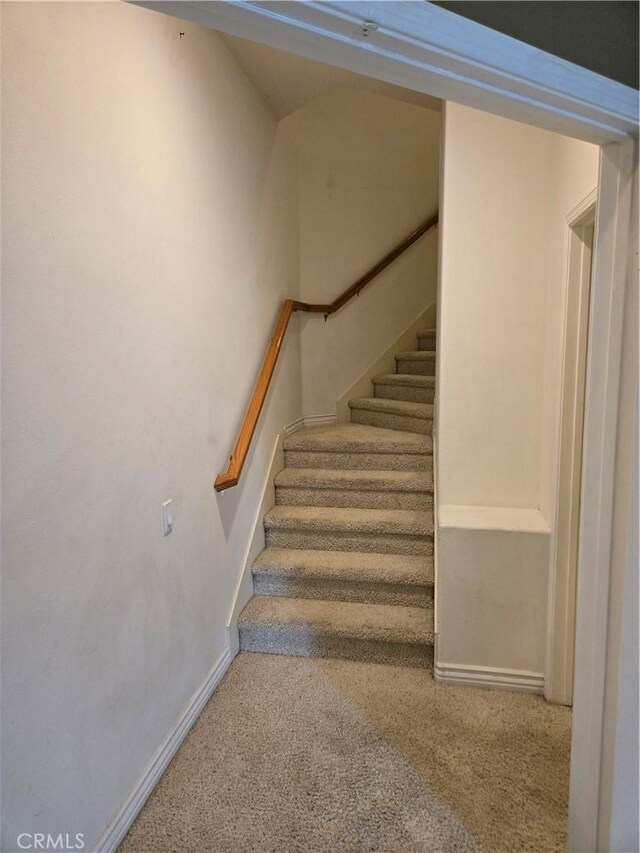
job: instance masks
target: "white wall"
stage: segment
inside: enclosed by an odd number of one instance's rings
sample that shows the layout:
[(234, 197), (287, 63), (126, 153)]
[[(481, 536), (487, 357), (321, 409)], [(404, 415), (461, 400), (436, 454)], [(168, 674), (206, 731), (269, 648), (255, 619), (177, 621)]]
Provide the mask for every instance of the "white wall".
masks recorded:
[[(297, 153), (299, 181), (301, 299), (312, 302), (330, 302), (438, 208), (440, 113), (349, 86), (335, 86), (283, 121)], [(303, 405), (306, 416), (334, 412), (338, 398), (436, 297), (437, 236), (434, 230), (420, 240), (351, 302), (325, 323), (321, 314), (302, 318)]]
[[(438, 579), (440, 661), (540, 673), (544, 672), (549, 544), (555, 509), (555, 479), (566, 285), (564, 263), (568, 231), (565, 217), (597, 184), (598, 148), (455, 104), (446, 103), (442, 181), (437, 416), (440, 525)], [(525, 545), (531, 535), (539, 540), (535, 547)], [(492, 560), (506, 549), (510, 559)], [(461, 607), (467, 619), (454, 618)], [(515, 541), (504, 546), (505, 535)]]
[(566, 315), (569, 233), (567, 215), (597, 187), (599, 151), (598, 147), (559, 135), (547, 134), (552, 150), (551, 166), (549, 177), (549, 204), (546, 216), (549, 227), (545, 236), (544, 251), (547, 261), (547, 305), (545, 325), (545, 360), (543, 382), (542, 432), (540, 450), (540, 478), (539, 493), (540, 509), (545, 518), (552, 524), (556, 510), (556, 488), (558, 445), (558, 428), (561, 398), (560, 379)]
[(535, 510), (457, 507), (440, 505), (438, 514), (439, 532), (438, 555), (439, 663), (519, 672), (540, 673), (544, 670), (546, 629), (548, 535), (540, 514)]
[[(275, 119), (215, 33), (122, 3), (16, 3), (3, 6), (3, 459), (2, 736), (3, 850), (15, 850), (18, 832), (83, 832), (89, 849), (136, 784), (151, 757), (228, 644), (226, 622), (276, 432), (302, 414), (296, 319), (239, 488), (216, 496), (211, 479), (223, 469), (281, 299), (298, 291), (297, 213), (291, 155), (282, 148)], [(160, 522), (161, 502), (173, 498), (174, 533), (163, 539)]]

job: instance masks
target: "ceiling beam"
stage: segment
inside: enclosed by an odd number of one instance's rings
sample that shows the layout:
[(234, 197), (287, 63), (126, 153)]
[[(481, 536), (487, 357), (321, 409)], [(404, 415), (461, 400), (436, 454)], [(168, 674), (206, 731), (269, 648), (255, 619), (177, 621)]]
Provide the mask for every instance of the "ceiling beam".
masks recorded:
[[(213, 0), (136, 0), (136, 4), (170, 15), (404, 87), (595, 143), (606, 144), (638, 134), (638, 93), (628, 87), (421, 0), (387, 0), (383, 3), (367, 0)], [(368, 21), (376, 27), (364, 27)]]

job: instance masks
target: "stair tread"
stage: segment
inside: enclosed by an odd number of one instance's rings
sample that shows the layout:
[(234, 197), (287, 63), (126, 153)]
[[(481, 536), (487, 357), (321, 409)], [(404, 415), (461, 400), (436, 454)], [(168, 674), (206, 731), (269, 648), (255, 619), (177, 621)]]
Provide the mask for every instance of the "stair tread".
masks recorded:
[(433, 404), (412, 402), (381, 398), (372, 397), (368, 398), (357, 398), (350, 400), (348, 404), (351, 409), (356, 409), (395, 414), (406, 417), (410, 417), (431, 420), (433, 417)]
[(436, 354), (435, 351), (415, 350), (413, 351), (407, 351), (396, 354), (395, 358), (399, 361), (429, 361), (433, 360)]
[(403, 584), (413, 586), (433, 585), (434, 580), (433, 557), (421, 557), (390, 554), (379, 554), (371, 552), (345, 552), (267, 547), (256, 558), (253, 565), (253, 573), (302, 578), (314, 578), (371, 583)]
[(417, 338), (431, 337), (436, 336), (437, 332), (438, 331), (434, 328), (430, 329), (424, 329), (417, 332)]
[(431, 388), (435, 387), (435, 377), (416, 374), (403, 374), (398, 373), (394, 374), (386, 374), (375, 376), (372, 380), (373, 384), (407, 386), (423, 388)]
[(324, 531), (328, 530), (362, 535), (373, 534), (387, 534), (420, 536), (433, 535), (433, 521), (432, 512), (425, 510), (405, 510), (345, 508), (305, 506), (275, 506), (264, 517), (264, 528), (276, 528), (281, 530)]
[(317, 636), (329, 636), (354, 639), (429, 645), (433, 643), (433, 611), (431, 607), (422, 608), (393, 605), (369, 604), (257, 595), (252, 598), (242, 612), (238, 620), (240, 628), (273, 626), (275, 628), (292, 627), (311, 628)]
[(325, 426), (305, 427), (288, 436), (283, 443), (284, 450), (340, 452), (359, 453), (409, 453), (416, 454), (431, 453), (433, 446), (430, 436), (372, 426), (348, 423)]
[(344, 490), (365, 490), (419, 492), (433, 492), (433, 478), (431, 472), (359, 470), (284, 468), (275, 478), (275, 487), (316, 488), (334, 488)]

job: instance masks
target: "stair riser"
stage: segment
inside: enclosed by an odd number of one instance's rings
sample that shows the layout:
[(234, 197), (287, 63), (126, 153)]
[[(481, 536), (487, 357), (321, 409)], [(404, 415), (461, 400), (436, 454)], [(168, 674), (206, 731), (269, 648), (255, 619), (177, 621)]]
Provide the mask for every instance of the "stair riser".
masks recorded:
[(413, 386), (385, 385), (379, 383), (374, 385), (374, 397), (381, 399), (388, 399), (406, 402), (427, 403), (433, 403), (435, 396), (435, 388), (418, 388)]
[(426, 361), (412, 360), (408, 361), (398, 360), (396, 362), (397, 367), (396, 372), (400, 374), (435, 376), (435, 360), (431, 361)]
[(240, 650), (267, 653), (306, 657), (339, 658), (380, 663), (392, 665), (430, 668), (433, 664), (433, 646), (426, 645), (385, 642), (316, 635), (307, 628), (301, 628), (293, 626), (265, 627), (256, 628), (247, 626), (239, 628)]
[(254, 572), (253, 576), (254, 594), (262, 595), (338, 601), (360, 603), (383, 604), (400, 606), (421, 607), (431, 606), (433, 602), (433, 587), (427, 585), (422, 586), (376, 583), (360, 583), (353, 581), (330, 578), (303, 578)]
[(419, 351), (436, 351), (436, 340), (435, 336), (433, 337), (418, 337), (418, 347)]
[(394, 534), (378, 534), (374, 533), (362, 534), (330, 530), (310, 531), (299, 531), (287, 529), (267, 528), (265, 537), (267, 546), (316, 550), (351, 551), (400, 554), (414, 556), (431, 556), (433, 552), (433, 540), (431, 536), (425, 536)]
[(433, 423), (431, 419), (415, 418), (383, 412), (378, 412), (370, 410), (351, 408), (351, 422), (355, 423), (420, 434), (431, 434)]
[(352, 508), (427, 510), (433, 510), (433, 497), (432, 492), (384, 491), (341, 489), (323, 489), (280, 487), (276, 487), (276, 504), (292, 506), (314, 506)]
[(292, 468), (324, 468), (334, 470), (381, 470), (404, 471), (433, 471), (432, 454), (397, 453), (371, 453), (323, 452), (296, 450), (290, 450), (284, 452), (285, 467)]

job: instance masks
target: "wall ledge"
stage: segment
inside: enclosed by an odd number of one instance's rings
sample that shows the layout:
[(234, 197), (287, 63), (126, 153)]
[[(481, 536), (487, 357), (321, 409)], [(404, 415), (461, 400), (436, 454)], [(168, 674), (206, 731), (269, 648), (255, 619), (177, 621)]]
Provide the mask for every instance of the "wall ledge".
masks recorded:
[(470, 665), (436, 662), (434, 666), (434, 677), (436, 681), (447, 684), (454, 684), (472, 687), (481, 687), (499, 689), (538, 694), (544, 694), (544, 674), (525, 670), (517, 670)]
[(539, 510), (535, 509), (494, 506), (452, 505), (445, 504), (438, 507), (438, 523), (440, 528), (463, 528), (540, 533), (545, 534), (550, 534), (550, 525)]

